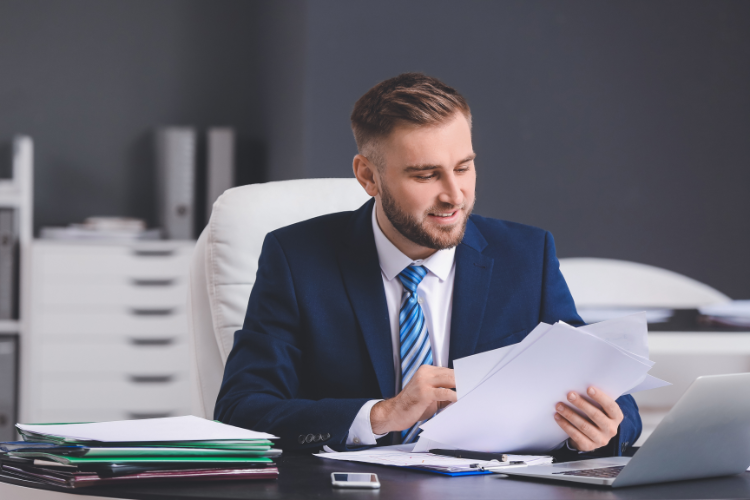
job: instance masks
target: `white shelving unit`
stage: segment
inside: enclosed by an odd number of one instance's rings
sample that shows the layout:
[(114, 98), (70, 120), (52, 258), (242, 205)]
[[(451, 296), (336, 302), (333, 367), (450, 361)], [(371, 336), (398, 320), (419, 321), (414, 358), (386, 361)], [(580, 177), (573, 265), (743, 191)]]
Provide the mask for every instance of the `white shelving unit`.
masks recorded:
[[(23, 136), (15, 136), (13, 140), (12, 179), (0, 179), (0, 208), (11, 208), (15, 210), (15, 224), (17, 231), (19, 249), (17, 265), (19, 274), (18, 307), (20, 319), (16, 320), (5, 319), (0, 321), (0, 334), (17, 334), (19, 339), (20, 363), (20, 370), (17, 390), (19, 391), (19, 405), (23, 406), (24, 380), (23, 373), (27, 351), (26, 345), (27, 317), (24, 309), (27, 289), (23, 286), (27, 282), (29, 267), (27, 256), (33, 232), (33, 143), (30, 137)], [(22, 410), (18, 409), (21, 416)]]

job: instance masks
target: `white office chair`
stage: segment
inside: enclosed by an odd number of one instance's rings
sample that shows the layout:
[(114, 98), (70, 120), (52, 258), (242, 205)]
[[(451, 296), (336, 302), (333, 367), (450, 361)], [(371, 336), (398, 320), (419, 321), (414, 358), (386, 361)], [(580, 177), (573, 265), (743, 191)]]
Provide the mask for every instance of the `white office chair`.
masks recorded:
[(194, 415), (211, 418), (223, 375), (225, 363), (233, 345), (234, 334), (243, 324), (249, 296), (256, 277), (257, 265), (264, 238), (268, 232), (304, 220), (329, 213), (356, 209), (370, 198), (355, 179), (311, 179), (273, 182), (249, 185), (227, 190), (214, 204), (209, 223), (200, 236), (193, 255), (188, 302), (191, 355), (191, 389)]
[(560, 258), (560, 268), (578, 308), (595, 308), (599, 307), (687, 309), (728, 301), (729, 297), (709, 286), (680, 274), (660, 268), (638, 263), (612, 259), (590, 258)]

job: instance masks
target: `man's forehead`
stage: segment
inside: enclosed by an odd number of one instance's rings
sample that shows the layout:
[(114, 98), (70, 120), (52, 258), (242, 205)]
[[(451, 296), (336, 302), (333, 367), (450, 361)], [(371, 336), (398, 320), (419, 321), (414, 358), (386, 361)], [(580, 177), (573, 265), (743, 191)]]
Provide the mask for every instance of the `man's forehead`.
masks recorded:
[(474, 153), (472, 145), (470, 128), (465, 117), (459, 113), (454, 119), (438, 124), (425, 125), (405, 124), (396, 127), (388, 137), (380, 143), (381, 153), (388, 158), (389, 162), (397, 163), (399, 167), (417, 167), (425, 169), (448, 165), (453, 166), (458, 163), (471, 160)]

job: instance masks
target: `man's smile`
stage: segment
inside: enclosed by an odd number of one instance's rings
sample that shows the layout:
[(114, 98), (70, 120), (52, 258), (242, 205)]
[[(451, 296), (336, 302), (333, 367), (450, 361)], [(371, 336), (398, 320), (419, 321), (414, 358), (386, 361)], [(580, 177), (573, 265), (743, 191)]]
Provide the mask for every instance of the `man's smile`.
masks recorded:
[(458, 208), (451, 211), (435, 212), (429, 212), (428, 215), (431, 219), (440, 224), (445, 224), (447, 225), (455, 223), (459, 218), (459, 215), (462, 209)]

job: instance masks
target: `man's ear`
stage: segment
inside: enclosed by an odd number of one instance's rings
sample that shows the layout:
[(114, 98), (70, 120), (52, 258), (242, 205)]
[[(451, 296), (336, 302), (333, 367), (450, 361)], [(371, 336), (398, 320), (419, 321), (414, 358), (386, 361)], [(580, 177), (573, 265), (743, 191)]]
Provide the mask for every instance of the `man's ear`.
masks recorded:
[(376, 167), (368, 158), (358, 153), (353, 160), (353, 171), (356, 178), (368, 194), (373, 197), (377, 196), (379, 193), (378, 185), (379, 183), (378, 174), (376, 171)]

